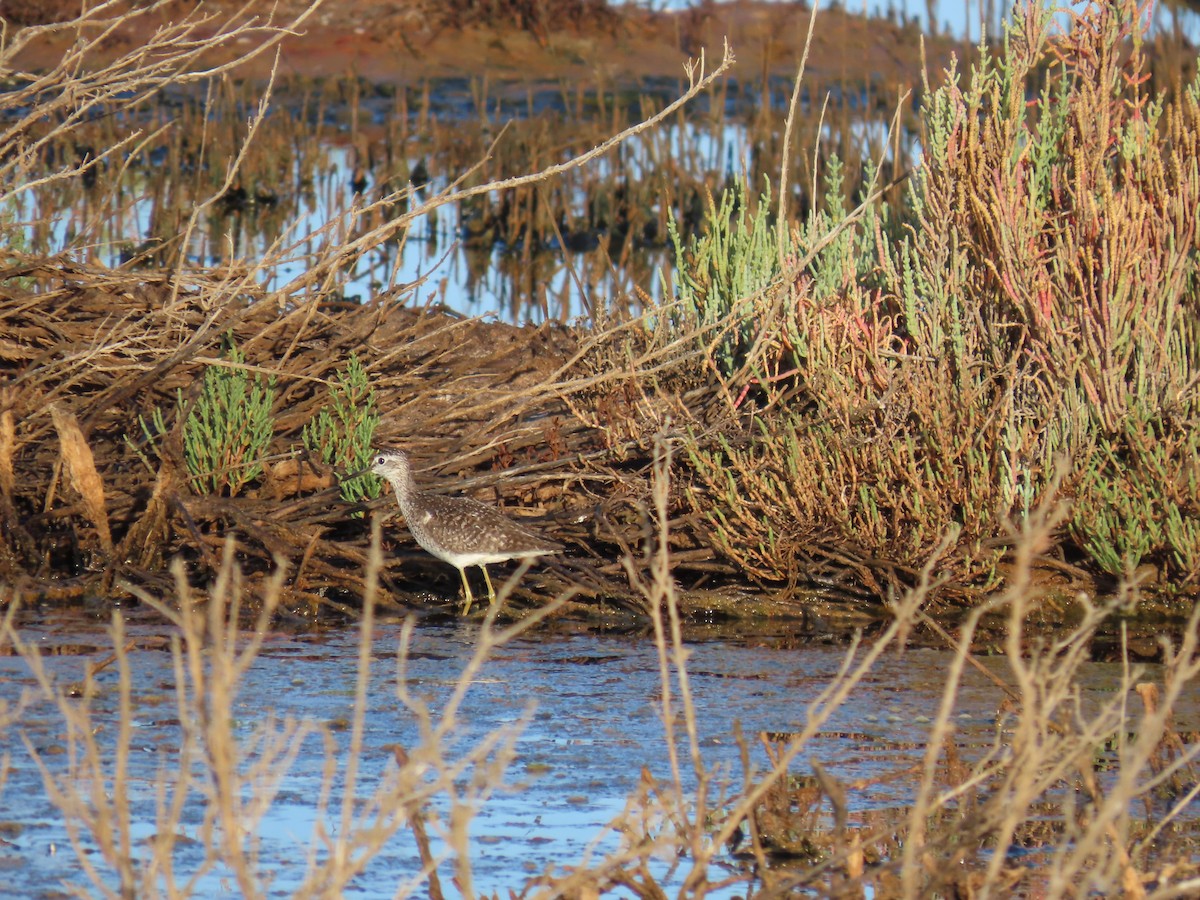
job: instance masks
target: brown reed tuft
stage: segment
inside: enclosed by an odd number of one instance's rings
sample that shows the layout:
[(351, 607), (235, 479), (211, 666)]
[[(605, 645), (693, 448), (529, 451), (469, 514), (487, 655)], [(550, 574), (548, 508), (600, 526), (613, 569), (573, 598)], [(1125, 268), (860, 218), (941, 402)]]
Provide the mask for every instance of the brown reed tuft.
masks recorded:
[(5, 504), (11, 504), (15, 491), (14, 455), (16, 448), (16, 436), (14, 415), (12, 409), (4, 409), (0, 414), (0, 490)]
[(105, 499), (104, 483), (96, 468), (93, 453), (74, 415), (57, 404), (51, 404), (49, 408), (53, 422), (59, 438), (60, 458), (66, 469), (73, 487), (81, 496), (85, 510), (92, 524), (96, 528), (102, 548), (107, 556), (112, 557), (113, 545)]

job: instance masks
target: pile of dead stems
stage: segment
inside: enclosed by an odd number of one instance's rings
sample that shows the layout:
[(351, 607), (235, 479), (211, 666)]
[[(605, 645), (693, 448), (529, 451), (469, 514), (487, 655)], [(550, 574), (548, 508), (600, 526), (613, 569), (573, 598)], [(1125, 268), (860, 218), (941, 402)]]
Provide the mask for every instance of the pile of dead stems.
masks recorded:
[[(620, 373), (579, 373), (588, 349), (631, 327), (625, 322), (585, 339), (562, 326), (522, 329), (462, 319), (443, 311), (406, 309), (391, 291), (364, 305), (340, 303), (339, 274), (380, 243), (402, 237), (413, 219), (447, 204), (534, 183), (581, 165), (672, 114), (711, 84), (733, 61), (729, 54), (713, 72), (691, 69), (691, 86), (679, 100), (581, 156), (536, 173), (467, 187), (457, 183), (413, 206), (411, 185), (351, 210), (313, 235), (282, 236), (257, 263), (201, 273), (181, 267), (157, 274), (105, 269), (64, 259), (43, 260), (10, 249), (0, 280), (0, 358), (9, 375), (0, 398), (0, 578), (46, 598), (110, 596), (132, 583), (166, 587), (165, 560), (182, 553), (199, 581), (218, 571), (218, 548), (231, 533), (253, 579), (286, 564), (291, 610), (360, 597), (367, 520), (339, 492), (336, 474), (304, 450), (304, 430), (318, 419), (351, 356), (361, 362), (383, 415), (375, 438), (379, 444), (404, 442), (423, 469), (434, 460), (447, 472), (476, 475), (453, 489), (524, 499), (530, 505), (556, 503), (561, 521), (545, 526), (592, 554), (636, 542), (644, 524), (644, 478), (629, 490), (610, 490), (637, 461), (612, 463), (611, 456), (637, 441), (612, 442), (570, 411), (569, 397), (653, 367), (653, 357), (633, 357)], [(83, 120), (97, 94), (111, 103), (136, 104), (194, 61), (193, 30), (213, 23), (199, 15), (162, 35), (153, 53), (141, 53), (95, 75), (69, 61), (8, 99), (35, 109), (5, 134), (11, 191), (28, 190), (39, 140), (31, 125), (39, 105), (77, 96), (82, 106), (59, 115), (68, 131)], [(265, 440), (248, 459), (242, 449), (226, 457), (247, 473), (197, 470), (196, 435), (189, 432), (212, 372), (245, 372), (269, 407), (255, 422)], [(237, 182), (240, 157), (179, 228), (183, 245), (199, 226), (206, 211)], [(306, 264), (301, 274), (276, 290), (265, 290), (263, 273), (299, 256)], [(79, 179), (97, 163), (86, 156), (43, 179)], [(619, 571), (609, 553), (591, 573), (593, 586)], [(219, 40), (255, 37), (234, 17)], [(245, 138), (251, 142), (265, 115), (269, 88)], [(701, 568), (713, 554), (692, 539), (693, 563)], [(85, 23), (103, 29), (100, 6)]]

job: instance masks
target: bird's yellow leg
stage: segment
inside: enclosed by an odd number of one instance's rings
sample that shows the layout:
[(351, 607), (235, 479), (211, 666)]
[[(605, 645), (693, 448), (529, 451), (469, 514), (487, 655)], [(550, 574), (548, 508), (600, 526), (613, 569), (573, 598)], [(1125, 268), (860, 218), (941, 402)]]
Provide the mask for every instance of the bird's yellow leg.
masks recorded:
[(473, 597), (464, 568), (459, 570), (463, 585), (465, 594), (465, 602), (463, 610), (464, 617), (468, 614), (473, 602)]
[(486, 584), (487, 582), (489, 600), (489, 604), (494, 604), (496, 600), (496, 595), (489, 576), (486, 566), (480, 566), (484, 574)]

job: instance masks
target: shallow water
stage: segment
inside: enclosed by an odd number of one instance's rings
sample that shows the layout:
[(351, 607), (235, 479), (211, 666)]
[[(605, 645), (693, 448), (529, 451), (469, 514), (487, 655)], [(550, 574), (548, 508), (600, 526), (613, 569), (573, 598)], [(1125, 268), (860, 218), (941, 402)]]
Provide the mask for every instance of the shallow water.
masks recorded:
[[(588, 635), (524, 638), (497, 649), (468, 690), (452, 745), (456, 756), (501, 726), (523, 726), (506, 779), (510, 787), (487, 800), (470, 826), (475, 891), (506, 895), (546, 868), (578, 865), (595, 842), (601, 851), (616, 849), (619, 840), (604, 830), (636, 788), (642, 766), (661, 779), (670, 775), (659, 710), (662, 698), (657, 655), (648, 639)], [(744, 730), (756, 765), (766, 765), (756, 734), (767, 731), (783, 737), (804, 727), (807, 707), (834, 676), (844, 657), (844, 647), (820, 645), (783, 648), (743, 640), (690, 643), (689, 670), (704, 760), (740, 780), (735, 724)], [(936, 714), (950, 655), (919, 650), (886, 655), (800, 758), (818, 757), (839, 780), (873, 779), (919, 760), (930, 721)], [(68, 759), (62, 721), (49, 702), (27, 711), (5, 738), (11, 766), (2, 796), (5, 844), (0, 843), (0, 896), (34, 896), (56, 890), (64, 880), (87, 884), (58, 813), (21, 738), (29, 740), (53, 773), (64, 772)], [(329, 633), (271, 634), (243, 681), (235, 709), (237, 733), (247, 739), (268, 713), (331, 724), (342, 762), (349, 743), (358, 635), (353, 628)], [(179, 736), (168, 629), (135, 615), (127, 630), (138, 646), (129, 656), (134, 688), (134, 732), (130, 782), (135, 838), (154, 833), (155, 782), (160, 766), (175, 766)], [(315, 823), (324, 758), (319, 738), (310, 737), (280, 783), (279, 796), (260, 826), (264, 867), (275, 872), (271, 894), (283, 897), (298, 886)], [(383, 625), (375, 635), (359, 796), (390, 768), (394, 744), (413, 747), (419, 741), (417, 718), (396, 696), (398, 626)], [(405, 685), (437, 715), (474, 650), (477, 626), (420, 627), (409, 650)], [(23, 627), (22, 636), (41, 647), (47, 668), (62, 683), (80, 682), (84, 666), (108, 655), (111, 645), (101, 624), (66, 615)], [(956, 705), (957, 743), (964, 758), (980, 755), (993, 738), (1001, 691), (980, 674), (968, 671)], [(401, 830), (355, 883), (355, 896), (390, 896), (419, 868), (412, 835)], [(116, 735), (117, 669), (112, 665), (96, 676), (101, 689), (93, 704), (97, 740), (110, 748)], [(907, 805), (915, 784), (907, 777), (882, 781), (851, 794), (852, 807), (862, 810)], [(12, 703), (33, 682), (23, 658), (0, 657), (0, 699)], [(1121, 683), (1118, 665), (1089, 665), (1083, 689), (1086, 701), (1104, 700)], [(200, 896), (233, 895), (228, 873), (214, 872), (197, 886)], [(184, 844), (175, 851), (176, 877), (185, 878), (200, 857), (199, 844)], [(204, 811), (196, 800), (184, 812), (182, 832), (195, 838)], [(337, 830), (337, 801), (324, 823)], [(453, 896), (448, 869), (442, 872), (443, 887)], [(1002, 659), (986, 663), (1003, 673)], [(685, 788), (695, 786), (685, 769)]]

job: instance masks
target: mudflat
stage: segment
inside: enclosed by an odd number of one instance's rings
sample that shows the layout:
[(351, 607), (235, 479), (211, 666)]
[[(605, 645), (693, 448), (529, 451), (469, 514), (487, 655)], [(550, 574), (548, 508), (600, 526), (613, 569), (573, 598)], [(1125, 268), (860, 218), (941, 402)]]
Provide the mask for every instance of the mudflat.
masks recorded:
[[(609, 88), (633, 87), (648, 79), (682, 77), (682, 63), (705, 52), (710, 61), (719, 60), (726, 39), (739, 59), (733, 76), (742, 82), (796, 74), (813, 14), (806, 4), (745, 2), (701, 5), (681, 11), (656, 11), (597, 3), (557, 3), (553, 22), (538, 17), (488, 22), (443, 12), (431, 13), (432, 4), (386, 2), (382, 0), (324, 0), (281, 45), (279, 74), (318, 77), (356, 75), (375, 83), (403, 85), (431, 78), (478, 77), (529, 82), (568, 80), (582, 85)], [(850, 14), (840, 9), (821, 9), (806, 67), (809, 78), (919, 85), (922, 66), (922, 35), (916, 24)], [(146, 42), (159, 26), (210, 11), (212, 33), (240, 3), (210, 3), (201, 9), (182, 0), (118, 22), (93, 57), (97, 67)], [(17, 70), (36, 71), (53, 66), (77, 37), (72, 27), (34, 39), (14, 60)], [(932, 74), (939, 73), (953, 50), (969, 50), (947, 38), (924, 37), (924, 59)], [(285, 24), (300, 17), (308, 5), (298, 0), (283, 0), (272, 14), (255, 11), (257, 21)], [(243, 43), (217, 46), (196, 59), (196, 67), (224, 64), (250, 48)], [(263, 54), (236, 71), (241, 78), (264, 78), (270, 73), (274, 54)], [(55, 2), (35, 6), (23, 21), (52, 19)]]

